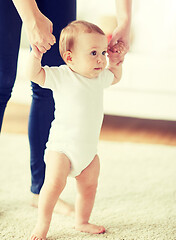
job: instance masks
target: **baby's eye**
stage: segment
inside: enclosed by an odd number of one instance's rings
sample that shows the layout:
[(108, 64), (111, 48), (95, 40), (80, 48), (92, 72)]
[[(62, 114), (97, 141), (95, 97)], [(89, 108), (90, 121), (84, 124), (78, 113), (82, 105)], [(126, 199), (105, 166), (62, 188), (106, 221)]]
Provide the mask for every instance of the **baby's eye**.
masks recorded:
[(97, 52), (96, 51), (92, 51), (91, 54), (91, 55), (96, 56), (97, 54)]
[(102, 54), (103, 55), (105, 56), (107, 52), (105, 51), (103, 51)]

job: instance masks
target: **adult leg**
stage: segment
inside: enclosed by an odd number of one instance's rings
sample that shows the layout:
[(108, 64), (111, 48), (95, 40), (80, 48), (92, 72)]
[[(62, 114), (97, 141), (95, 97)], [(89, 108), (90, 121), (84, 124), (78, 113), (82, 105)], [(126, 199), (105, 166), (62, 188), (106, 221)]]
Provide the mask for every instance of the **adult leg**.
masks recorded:
[(3, 118), (5, 110), (7, 103), (11, 96), (12, 88), (13, 88), (16, 76), (18, 55), (20, 42), (21, 30), (22, 23), (20, 18), (12, 2), (13, 1), (1, 0), (0, 3), (0, 130), (1, 130)]
[(75, 229), (79, 231), (86, 232), (94, 234), (104, 233), (105, 232), (105, 228), (103, 226), (99, 226), (92, 224), (89, 223), (90, 214), (91, 214), (93, 207), (97, 188), (98, 182), (99, 172), (100, 168), (99, 157), (96, 155), (92, 162), (90, 164), (80, 175), (76, 177), (77, 183), (77, 187), (78, 191), (77, 196), (75, 208), (76, 219), (75, 224)]
[(70, 171), (70, 160), (62, 153), (60, 153), (52, 151), (48, 151), (46, 154), (46, 175), (44, 183), (40, 193), (39, 201), (38, 214), (38, 218), (36, 226), (34, 230), (33, 231), (31, 239), (34, 237), (41, 238), (45, 239), (49, 228), (52, 216), (53, 210), (59, 196), (63, 190), (66, 184), (67, 177)]
[(32, 89), (33, 93), (30, 113), (29, 118), (29, 126), (28, 133), (29, 131), (30, 150), (30, 158), (32, 179), (31, 192), (38, 195), (43, 184), (45, 175), (45, 165), (43, 157), (44, 155), (45, 145), (48, 139), (49, 131), (51, 124), (51, 123), (54, 118), (54, 101), (52, 95), (52, 91), (47, 89), (42, 89), (41, 87), (34, 83), (32, 83)]

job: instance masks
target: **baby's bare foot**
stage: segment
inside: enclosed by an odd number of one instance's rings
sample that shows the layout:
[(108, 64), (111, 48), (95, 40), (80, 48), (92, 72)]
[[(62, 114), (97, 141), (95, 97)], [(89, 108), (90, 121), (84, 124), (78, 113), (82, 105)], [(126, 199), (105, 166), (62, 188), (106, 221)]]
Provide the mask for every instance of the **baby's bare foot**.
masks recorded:
[(88, 224), (83, 224), (75, 226), (75, 229), (82, 232), (85, 232), (93, 234), (100, 234), (105, 233), (105, 228), (103, 226), (99, 226), (92, 224), (86, 223)]
[(27, 240), (46, 240), (46, 238), (49, 228), (49, 223), (40, 222), (38, 221), (36, 225), (31, 234), (30, 238)]
[(37, 236), (33, 235), (28, 239), (31, 240), (46, 240), (46, 238), (38, 238)]

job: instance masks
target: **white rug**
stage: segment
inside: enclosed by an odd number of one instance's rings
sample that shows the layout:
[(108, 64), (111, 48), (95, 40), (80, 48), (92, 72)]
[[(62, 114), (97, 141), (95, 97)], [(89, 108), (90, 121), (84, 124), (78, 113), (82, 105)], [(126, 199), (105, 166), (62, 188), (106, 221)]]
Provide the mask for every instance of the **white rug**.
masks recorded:
[[(87, 239), (96, 240), (100, 239), (119, 240), (176, 240), (176, 147), (128, 143), (102, 142), (99, 145), (99, 153), (101, 160), (101, 173), (98, 191), (94, 209), (91, 218), (91, 222), (106, 226), (107, 232), (103, 235), (93, 235), (76, 232), (73, 228), (74, 223), (74, 219), (54, 214), (50, 230), (48, 236), (48, 240), (54, 240), (58, 239), (65, 240), (76, 240)], [(27, 136), (19, 135), (10, 135), (4, 134), (0, 136), (0, 240), (26, 240), (35, 224), (37, 213), (37, 209), (30, 207), (28, 203), (30, 198), (29, 190), (30, 186), (29, 155), (29, 149)], [(74, 179), (69, 178), (67, 186), (61, 197), (71, 203), (74, 203), (75, 193)]]

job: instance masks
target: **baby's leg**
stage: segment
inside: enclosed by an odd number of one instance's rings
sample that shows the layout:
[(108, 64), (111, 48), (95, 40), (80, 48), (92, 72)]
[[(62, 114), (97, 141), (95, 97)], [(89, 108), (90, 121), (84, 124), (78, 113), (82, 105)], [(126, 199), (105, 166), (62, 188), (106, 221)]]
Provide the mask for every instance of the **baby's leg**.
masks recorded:
[(95, 225), (89, 223), (90, 214), (91, 214), (94, 203), (98, 181), (99, 172), (100, 168), (99, 157), (96, 155), (94, 159), (91, 163), (80, 175), (76, 177), (77, 183), (77, 187), (78, 191), (75, 208), (76, 221), (75, 224), (75, 229), (84, 232), (86, 232), (94, 234), (104, 233), (105, 232), (105, 228), (103, 226), (99, 226)]
[(70, 162), (68, 158), (62, 153), (58, 153), (53, 151), (48, 151), (46, 157), (46, 169), (45, 180), (39, 196), (38, 217), (37, 223), (35, 228), (33, 231), (32, 236), (35, 236), (37, 240), (38, 239), (45, 239), (48, 231), (51, 220), (52, 214), (56, 203), (59, 196), (63, 190), (65, 186), (68, 174), (69, 174), (70, 168)]

